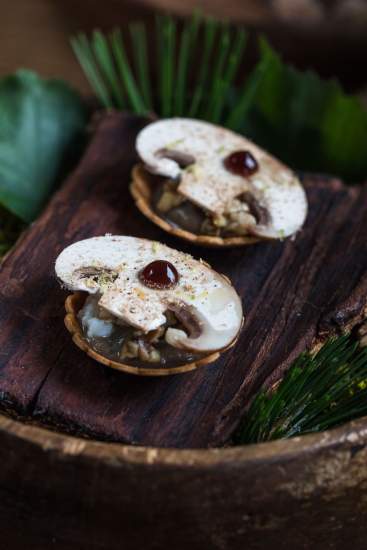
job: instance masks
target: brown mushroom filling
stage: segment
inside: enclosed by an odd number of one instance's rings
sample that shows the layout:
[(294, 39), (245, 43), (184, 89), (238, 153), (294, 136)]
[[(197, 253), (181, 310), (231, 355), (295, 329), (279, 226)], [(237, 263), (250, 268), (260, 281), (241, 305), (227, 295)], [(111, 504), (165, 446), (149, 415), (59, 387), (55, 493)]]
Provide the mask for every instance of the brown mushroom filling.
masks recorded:
[(192, 335), (197, 335), (197, 328), (191, 315), (178, 306), (172, 306), (166, 313), (167, 322), (157, 329), (146, 333), (125, 324), (98, 305), (99, 295), (90, 295), (86, 300), (84, 306), (79, 312), (78, 317), (84, 337), (95, 351), (108, 358), (115, 361), (136, 366), (157, 364), (157, 366), (173, 367), (191, 363), (201, 355), (171, 347), (164, 339), (167, 328), (174, 326), (188, 332)]
[(215, 215), (204, 210), (187, 199), (177, 191), (178, 182), (155, 177), (154, 183), (153, 206), (158, 215), (174, 226), (195, 234), (225, 237), (234, 236), (244, 236), (250, 233), (249, 228), (268, 221), (268, 213), (250, 193), (243, 193), (233, 200), (228, 208), (223, 214)]

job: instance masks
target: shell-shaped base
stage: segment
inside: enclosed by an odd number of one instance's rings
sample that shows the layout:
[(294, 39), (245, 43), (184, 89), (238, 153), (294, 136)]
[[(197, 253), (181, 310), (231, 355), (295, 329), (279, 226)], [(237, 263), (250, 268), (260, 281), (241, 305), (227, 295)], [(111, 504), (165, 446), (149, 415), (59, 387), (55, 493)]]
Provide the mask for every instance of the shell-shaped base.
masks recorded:
[(237, 337), (226, 349), (212, 353), (190, 363), (174, 367), (163, 367), (141, 366), (138, 367), (114, 361), (100, 354), (93, 349), (84, 337), (80, 324), (77, 317), (78, 313), (83, 306), (88, 294), (83, 292), (77, 292), (68, 296), (65, 302), (66, 315), (64, 320), (67, 330), (71, 333), (74, 343), (83, 351), (96, 361), (111, 368), (131, 374), (142, 376), (164, 376), (185, 373), (196, 369), (201, 366), (207, 365), (215, 361), (219, 358), (221, 353), (233, 346), (237, 340)]
[(145, 216), (162, 229), (170, 234), (183, 239), (197, 245), (216, 248), (223, 247), (235, 247), (253, 244), (259, 241), (259, 239), (251, 236), (223, 237), (204, 235), (199, 235), (174, 226), (170, 224), (159, 216), (154, 210), (152, 204), (152, 200), (153, 190), (151, 184), (151, 179), (141, 164), (133, 166), (132, 175), (132, 182), (130, 186), (130, 190), (137, 207), (141, 212)]

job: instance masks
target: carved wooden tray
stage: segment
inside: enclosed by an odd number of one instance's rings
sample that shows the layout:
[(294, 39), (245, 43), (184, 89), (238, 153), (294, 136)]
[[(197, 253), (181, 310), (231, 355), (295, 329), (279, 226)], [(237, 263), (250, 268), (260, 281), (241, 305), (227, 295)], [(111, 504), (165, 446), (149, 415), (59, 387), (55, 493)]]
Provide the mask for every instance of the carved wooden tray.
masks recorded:
[[(346, 187), (334, 178), (304, 176), (310, 207), (306, 226), (296, 239), (274, 244), (260, 244), (245, 248), (223, 251), (194, 248), (171, 238), (148, 221), (136, 209), (128, 192), (131, 168), (135, 160), (134, 137), (144, 123), (143, 119), (123, 114), (110, 114), (103, 119), (79, 167), (53, 198), (37, 222), (33, 224), (1, 266), (0, 275), (0, 408), (10, 414), (67, 432), (104, 440), (155, 446), (189, 448), (222, 445), (229, 440), (251, 398), (263, 383), (271, 384), (299, 353), (332, 333), (338, 333), (360, 321), (366, 308), (367, 286), (367, 186)], [(230, 277), (244, 301), (245, 324), (238, 344), (212, 365), (187, 374), (161, 378), (144, 379), (111, 370), (96, 363), (73, 344), (63, 324), (65, 293), (54, 278), (54, 259), (65, 246), (77, 240), (106, 232), (152, 238), (201, 257)]]

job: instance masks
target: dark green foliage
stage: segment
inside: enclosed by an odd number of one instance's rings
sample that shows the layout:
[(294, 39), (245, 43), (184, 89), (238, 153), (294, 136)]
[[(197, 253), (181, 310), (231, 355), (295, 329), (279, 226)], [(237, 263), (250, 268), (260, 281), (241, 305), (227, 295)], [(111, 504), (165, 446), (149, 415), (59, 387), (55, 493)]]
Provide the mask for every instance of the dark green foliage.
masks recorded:
[(181, 27), (171, 17), (157, 17), (154, 51), (148, 55), (146, 30), (141, 22), (130, 26), (132, 59), (126, 54), (127, 38), (120, 30), (107, 37), (96, 31), (90, 39), (83, 33), (72, 39), (73, 48), (95, 93), (106, 108), (120, 108), (132, 110), (138, 114), (153, 112), (162, 117), (183, 116), (202, 119), (223, 125), (246, 135), (296, 169), (336, 174), (350, 181), (363, 180), (367, 174), (367, 113), (355, 97), (346, 95), (336, 81), (323, 81), (313, 72), (300, 72), (285, 64), (264, 39), (260, 40), (260, 60), (251, 73), (243, 78), (240, 69), (243, 63), (246, 41), (246, 31), (208, 19), (203, 20), (196, 14)]
[(237, 130), (246, 134), (296, 169), (335, 174), (348, 180), (357, 181), (367, 177), (367, 113), (359, 101), (354, 97), (346, 95), (336, 81), (323, 81), (313, 72), (301, 72), (283, 63), (265, 40), (260, 40), (261, 59), (258, 65), (244, 89), (237, 97), (239, 102), (245, 97), (250, 86), (255, 89), (247, 116), (237, 118), (237, 123), (232, 119), (230, 126)]
[(276, 388), (271, 391), (261, 390), (256, 396), (235, 437), (235, 444), (247, 444), (292, 437), (303, 434), (322, 431), (367, 414), (367, 349), (359, 347), (358, 343), (349, 336), (343, 336), (326, 342), (317, 354), (305, 353), (299, 356)]

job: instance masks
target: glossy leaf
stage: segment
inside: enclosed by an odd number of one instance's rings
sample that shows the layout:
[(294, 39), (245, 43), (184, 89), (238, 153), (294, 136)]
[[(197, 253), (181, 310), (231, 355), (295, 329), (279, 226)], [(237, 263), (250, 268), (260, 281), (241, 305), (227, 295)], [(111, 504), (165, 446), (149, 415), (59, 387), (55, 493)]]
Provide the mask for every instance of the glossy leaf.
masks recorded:
[(66, 153), (78, 135), (84, 131), (87, 116), (79, 95), (63, 82), (58, 80), (42, 80), (33, 72), (22, 70), (0, 81), (0, 203), (23, 220), (29, 223), (36, 217), (53, 188)]

